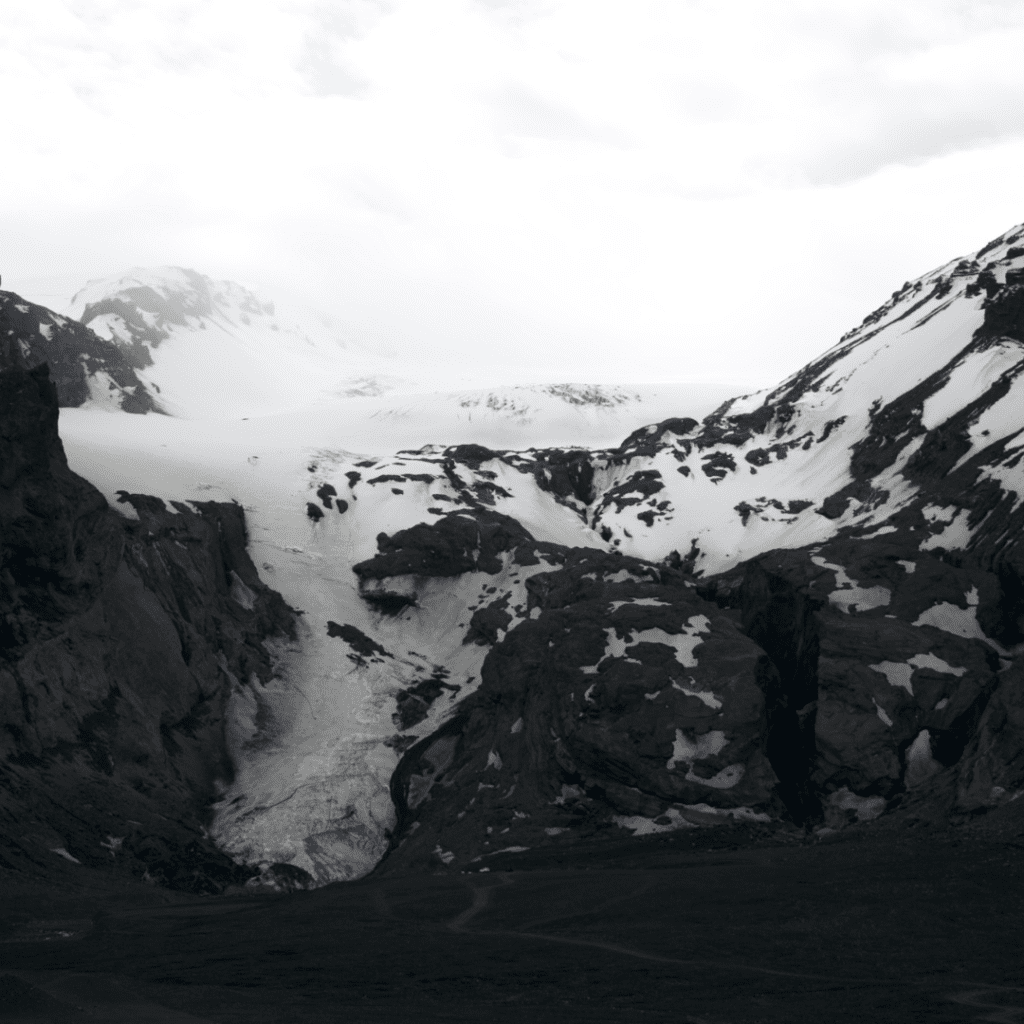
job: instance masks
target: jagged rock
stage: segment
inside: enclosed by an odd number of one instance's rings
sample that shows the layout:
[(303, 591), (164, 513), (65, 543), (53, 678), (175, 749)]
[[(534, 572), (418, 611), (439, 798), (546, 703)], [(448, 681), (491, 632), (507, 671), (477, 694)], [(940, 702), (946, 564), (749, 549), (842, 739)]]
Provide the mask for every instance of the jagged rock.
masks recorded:
[(526, 542), (532, 545), (532, 539), (520, 524), (510, 517), (493, 512), (482, 511), (472, 514), (451, 513), (433, 525), (419, 524), (390, 537), (384, 533), (378, 536), (378, 554), (371, 559), (354, 565), (353, 570), (361, 582), (404, 576), (450, 577), (473, 571), (497, 572), (500, 564), (497, 556)]
[(530, 616), (491, 649), (484, 663), (481, 687), (462, 702), (452, 720), (406, 753), (391, 784), (400, 819), (388, 868), (445, 863), (464, 866), (507, 845), (563, 843), (619, 827), (616, 819), (655, 818), (674, 809), (677, 816), (698, 805), (749, 814), (783, 810), (776, 793), (777, 779), (765, 753), (765, 692), (773, 686), (774, 668), (762, 650), (741, 635), (734, 620), (675, 578), (664, 582), (654, 567), (594, 550), (567, 551), (564, 567), (529, 578)]
[(273, 671), (263, 638), (293, 632), (293, 615), (278, 595), (264, 587), (247, 555), (243, 513), (238, 506), (213, 502), (167, 507), (159, 499), (123, 494), (135, 517), (129, 520), (109, 509), (98, 491), (68, 470), (57, 431), (57, 395), (45, 365), (32, 370), (10, 369), (0, 374), (0, 720), (0, 845), (9, 863), (45, 865), (59, 854), (82, 864), (128, 871), (177, 888), (213, 892), (248, 876), (206, 838), (204, 823), (219, 780), (232, 775), (225, 740), (225, 708), (232, 689), (268, 681)]
[(156, 409), (152, 396), (136, 374), (132, 362), (117, 345), (96, 335), (87, 327), (72, 319), (60, 316), (45, 307), (28, 302), (12, 292), (0, 291), (0, 370), (13, 367), (28, 369), (45, 363), (49, 365), (51, 378), (56, 386), (60, 407), (79, 407), (92, 397), (111, 401), (127, 413), (146, 413)]
[(1024, 794), (1024, 668), (1017, 664), (1001, 672), (996, 686), (982, 712), (957, 769), (956, 809), (965, 812), (975, 812), (1018, 799)]
[[(892, 798), (907, 788), (913, 755), (922, 750), (940, 770), (958, 764), (997, 684), (998, 654), (980, 626), (1001, 601), (998, 579), (974, 565), (952, 565), (890, 536), (856, 542), (842, 540), (815, 549), (769, 553), (747, 565), (739, 599), (745, 631), (765, 647), (779, 669), (781, 692), (769, 705), (769, 753), (791, 796), (811, 815), (840, 791), (862, 798)], [(1024, 735), (1008, 742), (1024, 748)]]

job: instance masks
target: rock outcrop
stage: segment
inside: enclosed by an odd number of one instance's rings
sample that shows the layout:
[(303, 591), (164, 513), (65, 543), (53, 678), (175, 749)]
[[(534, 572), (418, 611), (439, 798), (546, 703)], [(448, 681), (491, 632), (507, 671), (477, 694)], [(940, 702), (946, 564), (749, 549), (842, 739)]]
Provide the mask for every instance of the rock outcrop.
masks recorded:
[[(391, 783), (398, 822), (384, 870), (484, 867), (496, 854), (579, 843), (628, 830), (640, 834), (740, 820), (839, 829), (912, 804), (953, 823), (1011, 800), (1024, 791), (1021, 673), (1004, 619), (1007, 596), (998, 577), (973, 559), (920, 551), (917, 535), (901, 532), (765, 554), (719, 576), (697, 580), (680, 569), (594, 549), (539, 545), (521, 531), (509, 531), (512, 562), (527, 564), (542, 548), (546, 564), (526, 581), (527, 604), (509, 609), (506, 596), (476, 610), (467, 641), (489, 644), (479, 689), (461, 701), (442, 725), (407, 749)], [(365, 585), (398, 571), (454, 575), (474, 569), (467, 552), (486, 559), (489, 512), (462, 512), (379, 541), (381, 554), (356, 568)]]
[(247, 555), (244, 517), (239, 506), (220, 503), (167, 506), (158, 499), (124, 493), (122, 515), (110, 509), (100, 493), (68, 469), (57, 430), (59, 397), (45, 366), (0, 371), (0, 720), (0, 860), (7, 867), (44, 869), (57, 856), (87, 865), (106, 866), (178, 888), (214, 892), (253, 873), (234, 864), (207, 839), (204, 824), (219, 781), (231, 775), (225, 736), (225, 707), (233, 687), (260, 686), (274, 672), (266, 638), (293, 636), (293, 614), (278, 595), (262, 585)]
[(76, 320), (61, 316), (44, 307), (28, 302), (12, 292), (0, 291), (0, 370), (15, 367), (25, 369), (47, 364), (61, 407), (78, 407), (90, 400), (113, 406), (129, 413), (146, 413), (158, 409), (151, 394), (137, 376), (130, 356), (112, 341), (104, 339)]

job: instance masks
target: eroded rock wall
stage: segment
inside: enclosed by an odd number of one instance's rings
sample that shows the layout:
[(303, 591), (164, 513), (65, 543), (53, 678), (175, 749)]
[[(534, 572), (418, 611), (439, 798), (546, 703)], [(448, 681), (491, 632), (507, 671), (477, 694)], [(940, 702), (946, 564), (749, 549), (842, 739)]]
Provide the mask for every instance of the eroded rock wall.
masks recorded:
[(238, 506), (218, 503), (166, 507), (160, 499), (123, 494), (126, 516), (113, 511), (96, 489), (69, 471), (57, 431), (57, 392), (44, 366), (0, 372), (0, 737), (0, 856), (8, 867), (44, 869), (57, 855), (93, 866), (107, 866), (179, 888), (213, 892), (248, 875), (209, 843), (203, 826), (219, 780), (231, 775), (224, 737), (226, 703), (233, 686), (259, 686), (274, 672), (265, 639), (293, 633), (293, 614), (278, 595), (262, 585), (246, 552), (244, 515)]
[[(383, 870), (482, 867), (495, 854), (622, 835), (740, 820), (833, 829), (874, 820), (888, 811), (917, 807), (952, 824), (1013, 799), (1024, 790), (1024, 694), (1018, 654), (994, 639), (1006, 597), (999, 577), (968, 557), (920, 550), (918, 534), (898, 531), (871, 538), (845, 538), (799, 550), (770, 552), (716, 578), (696, 580), (680, 569), (594, 549), (543, 546), (547, 564), (526, 581), (527, 605), (503, 616), (500, 628), (470, 630), (465, 641), (489, 644), (480, 685), (440, 727), (407, 750), (391, 782), (399, 820)], [(456, 575), (469, 555), (485, 557), (495, 524), (474, 524), (465, 510), (451, 521), (380, 539), (380, 555), (357, 568), (372, 601), (393, 571), (424, 570), (426, 552), (447, 552), (431, 570)], [(536, 545), (527, 534), (505, 528), (504, 556), (527, 563)]]

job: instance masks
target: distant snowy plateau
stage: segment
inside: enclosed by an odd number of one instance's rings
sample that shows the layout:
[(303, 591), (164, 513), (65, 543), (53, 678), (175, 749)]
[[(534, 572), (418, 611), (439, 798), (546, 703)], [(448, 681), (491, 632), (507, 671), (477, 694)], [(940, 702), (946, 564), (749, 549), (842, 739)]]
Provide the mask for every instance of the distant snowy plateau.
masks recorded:
[[(247, 674), (242, 656), (222, 663), (224, 770), (217, 772), (210, 840), (269, 884), (317, 884), (360, 877), (377, 866), (479, 870), (497, 853), (734, 821), (839, 829), (919, 806), (955, 821), (1012, 803), (1024, 788), (1024, 225), (970, 254), (908, 283), (825, 353), (773, 389), (733, 398), (689, 385), (538, 384), (473, 389), (445, 387), (443, 373), (404, 369), (340, 337), (326, 319), (276, 309), (242, 287), (171, 267), (88, 284), (60, 314), (0, 291), (0, 367), (22, 372), (47, 361), (61, 403), (59, 429), (69, 468), (99, 489), (139, 543), (158, 534), (184, 550), (184, 525), (241, 506), (255, 580), (239, 562), (223, 577), (232, 602), (251, 612), (275, 590), (296, 613), (294, 628), (260, 640), (267, 664)], [(113, 816), (94, 837), (55, 828), (49, 849), (79, 860), (115, 858), (132, 827)], [(101, 686), (75, 728), (94, 770), (117, 774), (115, 754), (96, 768), (94, 716), (117, 703)], [(30, 637), (6, 641), (8, 667), (29, 658)], [(20, 734), (30, 733), (32, 700), (22, 684)], [(33, 757), (57, 756), (46, 737), (34, 740)], [(17, 739), (5, 755), (27, 761)], [(163, 744), (170, 765), (181, 743)]]

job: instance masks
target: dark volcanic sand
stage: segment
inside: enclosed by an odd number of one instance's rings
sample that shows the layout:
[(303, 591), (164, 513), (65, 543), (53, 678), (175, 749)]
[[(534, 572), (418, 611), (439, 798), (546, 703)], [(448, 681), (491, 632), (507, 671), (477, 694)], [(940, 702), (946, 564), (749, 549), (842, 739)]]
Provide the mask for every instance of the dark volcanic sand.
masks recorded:
[(748, 829), (702, 829), (555, 851), (494, 856), (488, 873), (378, 876), (291, 895), (182, 896), (62, 863), (49, 882), (0, 877), (0, 1021), (114, 1021), (128, 1024), (362, 1022), (549, 1022), (662, 1021), (731, 1024), (852, 1021), (901, 1022), (1024, 1021), (1024, 847), (1015, 804), (995, 822), (961, 832), (875, 823), (817, 840), (794, 833), (757, 837)]

